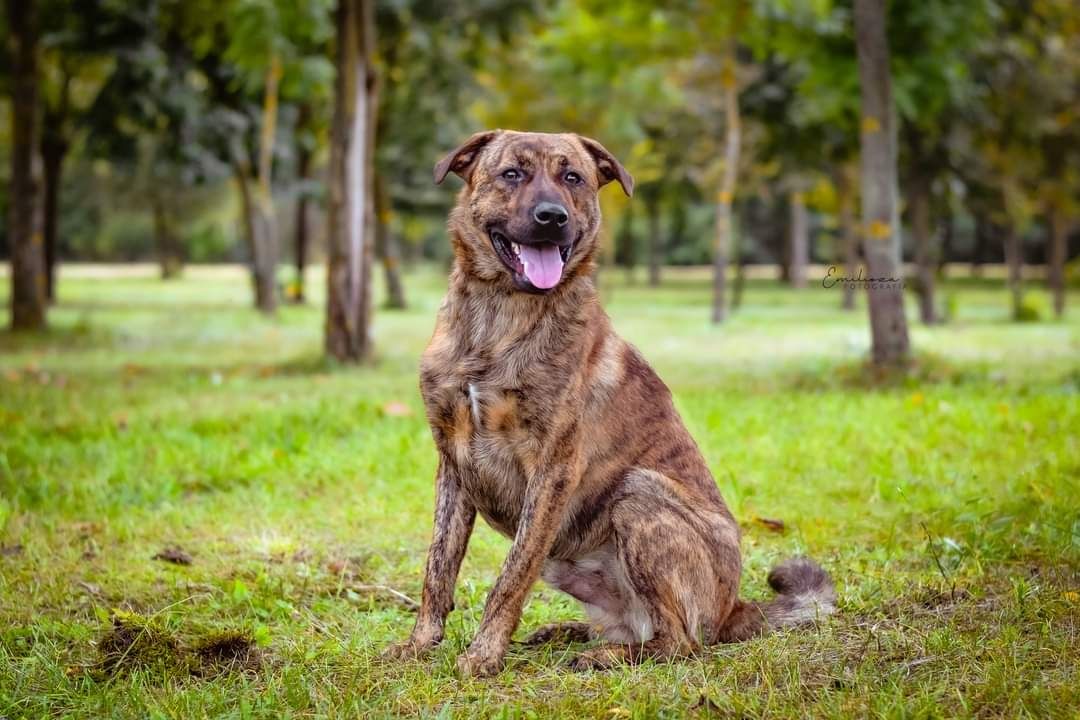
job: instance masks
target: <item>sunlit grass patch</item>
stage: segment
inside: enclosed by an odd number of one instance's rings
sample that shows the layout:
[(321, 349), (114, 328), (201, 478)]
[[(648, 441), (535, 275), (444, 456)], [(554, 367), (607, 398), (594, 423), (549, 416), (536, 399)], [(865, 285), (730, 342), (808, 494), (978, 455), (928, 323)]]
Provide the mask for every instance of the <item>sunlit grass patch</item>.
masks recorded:
[[(1080, 380), (1080, 313), (1059, 322), (1010, 324), (1004, 287), (987, 282), (950, 284), (957, 309), (952, 325), (912, 329), (918, 355), (905, 373), (879, 375), (867, 366), (865, 312), (842, 313), (838, 295), (816, 287), (797, 293), (767, 281), (749, 283), (743, 309), (719, 329), (708, 324), (708, 280), (697, 271), (673, 271), (662, 288), (628, 287), (613, 273), (601, 282), (616, 328), (640, 347), (664, 378), (744, 531), (744, 594), (766, 598), (765, 574), (777, 560), (802, 552), (820, 559), (837, 581), (842, 611), (818, 628), (707, 650), (685, 661), (582, 674), (565, 671), (574, 648), (512, 646), (505, 672), (492, 680), (457, 680), (453, 661), (475, 632), (508, 543), (481, 524), (470, 543), (444, 645), (428, 660), (394, 665), (377, 654), (411, 627), (431, 524), (435, 454), (417, 389), (417, 360), (431, 329), (444, 277), (423, 268), (408, 275), (411, 310), (378, 313), (376, 362), (361, 368), (342, 368), (321, 360), (321, 306), (284, 307), (275, 321), (250, 311), (244, 274), (193, 269), (175, 284), (139, 277), (65, 279), (49, 335), (0, 338), (0, 715), (10, 717), (449, 717), (763, 717), (1074, 716), (1080, 707)], [(518, 636), (543, 624), (581, 616), (573, 600), (539, 585), (526, 608)], [(171, 547), (189, 555), (190, 565), (154, 558)]]

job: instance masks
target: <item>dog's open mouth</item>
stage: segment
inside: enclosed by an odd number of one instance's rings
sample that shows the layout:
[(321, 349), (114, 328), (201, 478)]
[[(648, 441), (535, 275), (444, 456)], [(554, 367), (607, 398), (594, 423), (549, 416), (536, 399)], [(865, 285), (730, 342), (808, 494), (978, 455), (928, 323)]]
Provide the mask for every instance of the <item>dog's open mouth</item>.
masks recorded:
[(520, 244), (512, 241), (498, 231), (491, 231), (490, 235), (493, 246), (502, 261), (513, 273), (518, 284), (526, 288), (545, 291), (555, 287), (561, 278), (564, 265), (568, 261), (573, 248), (573, 244), (562, 247), (552, 243)]

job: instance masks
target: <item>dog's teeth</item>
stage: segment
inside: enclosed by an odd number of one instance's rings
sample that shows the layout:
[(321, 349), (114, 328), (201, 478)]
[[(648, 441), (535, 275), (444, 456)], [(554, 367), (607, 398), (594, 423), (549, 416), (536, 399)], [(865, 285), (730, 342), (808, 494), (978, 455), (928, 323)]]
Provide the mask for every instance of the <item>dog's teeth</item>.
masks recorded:
[(515, 243), (511, 243), (512, 249), (515, 254), (516, 255), (520, 255), (520, 248), (519, 244)]

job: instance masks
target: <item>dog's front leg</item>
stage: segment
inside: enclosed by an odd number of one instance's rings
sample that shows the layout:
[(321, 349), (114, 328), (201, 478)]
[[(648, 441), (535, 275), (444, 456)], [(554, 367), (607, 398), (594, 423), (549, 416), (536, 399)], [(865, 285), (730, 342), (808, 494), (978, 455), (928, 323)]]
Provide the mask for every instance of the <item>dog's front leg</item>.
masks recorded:
[(413, 658), (433, 648), (442, 641), (445, 620), (453, 606), (454, 586), (475, 521), (476, 509), (462, 491), (458, 469), (445, 457), (440, 459), (437, 477), (435, 518), (433, 536), (428, 552), (421, 604), (415, 624), (408, 640), (390, 646), (383, 654), (389, 657), (400, 658)]
[(457, 658), (457, 668), (462, 675), (488, 676), (499, 672), (512, 634), (518, 624), (526, 597), (539, 575), (560, 528), (567, 503), (579, 479), (577, 463), (571, 458), (560, 458), (557, 462), (543, 465), (529, 481), (522, 513), (512, 545), (499, 576), (487, 599), (481, 626), (467, 651)]

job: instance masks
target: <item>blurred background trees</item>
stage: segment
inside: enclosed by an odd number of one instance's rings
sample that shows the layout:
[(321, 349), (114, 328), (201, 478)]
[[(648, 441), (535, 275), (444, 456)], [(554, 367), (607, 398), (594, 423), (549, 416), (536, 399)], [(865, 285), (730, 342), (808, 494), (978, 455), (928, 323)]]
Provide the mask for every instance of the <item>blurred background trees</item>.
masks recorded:
[[(936, 291), (938, 275), (963, 263), (977, 275), (986, 263), (1005, 263), (1014, 320), (1042, 314), (1023, 289), (1032, 280), (1048, 283), (1056, 315), (1062, 315), (1070, 260), (1077, 255), (1080, 198), (1080, 15), (1073, 0), (813, 0), (739, 0), (706, 4), (576, 0), (545, 4), (522, 0), (453, 3), (413, 0), (362, 0), (356, 15), (370, 18), (361, 75), (341, 18), (353, 0), (85, 0), (8, 0), (1, 20), (7, 44), (0, 73), (0, 207), (9, 220), (0, 231), (0, 254), (11, 261), (12, 326), (43, 327), (49, 301), (64, 299), (55, 282), (57, 262), (153, 260), (167, 280), (189, 262), (244, 262), (251, 268), (253, 305), (269, 315), (282, 300), (304, 302), (308, 267), (330, 261), (327, 351), (347, 361), (365, 356), (371, 306), (404, 307), (409, 282), (401, 269), (420, 260), (446, 261), (450, 250), (442, 227), (454, 191), (430, 183), (432, 162), (471, 131), (490, 126), (581, 133), (601, 139), (638, 178), (637, 198), (604, 192), (603, 264), (660, 284), (666, 264), (712, 266), (715, 323), (747, 303), (745, 276), (767, 270), (796, 289), (821, 282), (807, 267), (836, 265), (835, 277), (904, 276), (912, 303), (899, 290), (870, 292), (870, 312), (898, 332), (908, 303), (925, 324), (948, 320), (947, 302)], [(350, 129), (370, 134), (360, 176), (345, 162), (359, 146), (346, 131), (342, 102), (366, 98), (364, 129), (352, 111)], [(861, 41), (856, 20), (879, 17), (881, 38)], [(376, 261), (386, 278), (387, 298), (368, 298)], [(896, 337), (887, 349), (875, 354), (883, 363), (902, 359), (907, 344)], [(836, 302), (853, 309), (862, 291), (846, 283)], [(867, 92), (867, 83), (888, 77), (889, 93)]]

